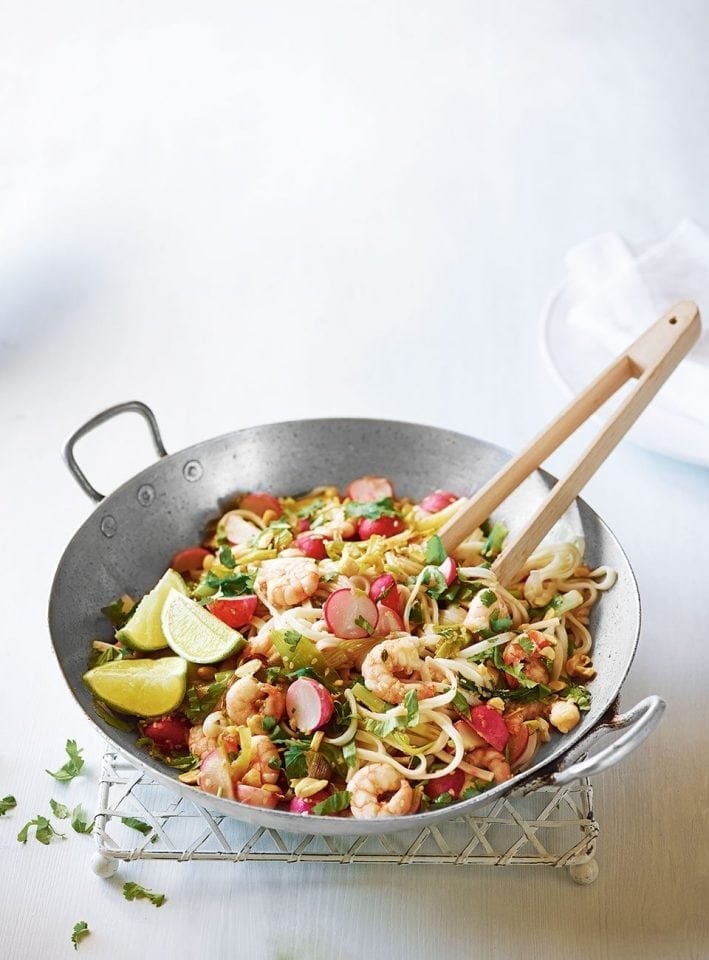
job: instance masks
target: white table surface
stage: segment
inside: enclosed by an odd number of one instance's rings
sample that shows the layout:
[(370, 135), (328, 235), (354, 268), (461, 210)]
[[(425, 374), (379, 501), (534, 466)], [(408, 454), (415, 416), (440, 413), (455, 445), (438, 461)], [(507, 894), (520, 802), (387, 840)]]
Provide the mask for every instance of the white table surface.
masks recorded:
[[(596, 780), (600, 877), (586, 889), (554, 870), (135, 863), (107, 882), (89, 872), (92, 839), (73, 834), (49, 847), (14, 840), (21, 825), (56, 799), (94, 809), (102, 744), (65, 689), (51, 651), (44, 614), (52, 573), (68, 539), (92, 509), (59, 460), (62, 441), (85, 418), (113, 403), (136, 396), (155, 407), (169, 451), (248, 424), (325, 414), (408, 419), (458, 429), (516, 449), (553, 414), (563, 398), (541, 363), (537, 340), (539, 311), (571, 244), (610, 228), (639, 243), (664, 233), (687, 214), (709, 224), (708, 9), (704, 2), (303, 3), (49, 2), (3, 4), (0, 56), (0, 415), (3, 430), (1, 528), (6, 565), (0, 655), (6, 733), (0, 751), (0, 796), (14, 792), (19, 808), (0, 820), (0, 954), (17, 959), (70, 956), (70, 929), (83, 918), (93, 931), (79, 951), (84, 957), (404, 958), (709, 957), (707, 639), (699, 604), (706, 595), (709, 474), (623, 444), (588, 487), (587, 498), (619, 536), (636, 570), (644, 605), (643, 640), (622, 697), (626, 706), (653, 691), (669, 703), (660, 731), (627, 762)], [(108, 491), (151, 459), (140, 422), (125, 417), (83, 443), (80, 456), (96, 486)], [(60, 765), (67, 736), (85, 747), (86, 773), (68, 785), (55, 784), (43, 769)], [(130, 878), (169, 896), (163, 908), (122, 899), (120, 884)], [(578, 438), (551, 463), (560, 471), (582, 447)]]

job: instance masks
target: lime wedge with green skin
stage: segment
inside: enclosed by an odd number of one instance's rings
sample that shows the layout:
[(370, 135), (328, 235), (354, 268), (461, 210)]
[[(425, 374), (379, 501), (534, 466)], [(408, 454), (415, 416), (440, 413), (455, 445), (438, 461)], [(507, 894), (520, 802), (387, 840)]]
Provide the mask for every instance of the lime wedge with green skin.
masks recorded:
[(200, 664), (210, 664), (218, 662), (239, 651), (247, 644), (244, 637), (197, 603), (176, 590), (171, 590), (163, 606), (161, 620), (162, 630), (169, 646), (175, 653), (193, 663)]
[(187, 684), (187, 662), (179, 657), (166, 657), (159, 659), (131, 659), (115, 660), (96, 667), (84, 674), (83, 679), (96, 697), (118, 711), (145, 717), (159, 716), (170, 713), (178, 707), (184, 698)]
[(181, 575), (169, 568), (153, 589), (143, 597), (126, 625), (116, 633), (116, 639), (132, 649), (143, 651), (156, 651), (169, 646), (161, 625), (161, 616), (164, 604), (172, 589), (186, 595), (187, 589)]

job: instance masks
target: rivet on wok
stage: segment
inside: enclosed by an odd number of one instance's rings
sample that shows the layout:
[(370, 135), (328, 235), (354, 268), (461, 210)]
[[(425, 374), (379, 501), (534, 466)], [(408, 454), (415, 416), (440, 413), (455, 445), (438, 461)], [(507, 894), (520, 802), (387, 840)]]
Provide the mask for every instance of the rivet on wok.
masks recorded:
[(202, 464), (196, 460), (191, 460), (186, 462), (183, 468), (183, 475), (187, 481), (194, 482), (200, 479), (204, 472)]
[(148, 484), (144, 484), (137, 490), (137, 499), (142, 506), (149, 506), (153, 501), (155, 497), (155, 491), (152, 485)]
[(105, 537), (110, 538), (114, 536), (117, 530), (117, 522), (112, 515), (105, 515), (100, 522), (100, 529)]

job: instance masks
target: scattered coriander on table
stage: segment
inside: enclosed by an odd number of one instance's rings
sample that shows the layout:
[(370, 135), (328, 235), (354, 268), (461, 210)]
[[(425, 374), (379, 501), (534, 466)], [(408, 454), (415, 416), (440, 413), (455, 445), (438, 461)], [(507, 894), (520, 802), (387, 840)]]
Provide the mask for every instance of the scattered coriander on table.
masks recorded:
[(133, 882), (126, 882), (123, 886), (123, 895), (128, 900), (147, 899), (157, 907), (161, 907), (166, 900), (165, 894), (158, 894), (148, 890), (137, 883)]
[(28, 841), (30, 827), (35, 826), (35, 839), (44, 845), (48, 845), (54, 837), (64, 838), (66, 836), (57, 832), (48, 819), (39, 814), (35, 819), (28, 821), (20, 831), (17, 836), (17, 840), (23, 844)]
[(86, 922), (87, 921), (81, 921), (75, 924), (71, 938), (75, 950), (78, 949), (78, 946), (82, 939), (89, 935), (90, 931)]
[(93, 819), (89, 823), (83, 819), (83, 812), (80, 804), (73, 809), (71, 816), (71, 825), (75, 832), (83, 834), (88, 834), (92, 832), (93, 828)]
[(4, 816), (9, 810), (13, 809), (17, 806), (17, 802), (14, 796), (8, 795), (0, 800), (0, 816)]
[(50, 806), (55, 817), (59, 819), (67, 819), (70, 813), (69, 808), (53, 799), (49, 799)]
[(47, 769), (46, 772), (57, 780), (62, 782), (71, 780), (78, 776), (84, 765), (84, 759), (79, 755), (83, 752), (83, 748), (78, 747), (76, 741), (68, 739), (65, 748), (70, 759), (57, 771), (53, 772)]

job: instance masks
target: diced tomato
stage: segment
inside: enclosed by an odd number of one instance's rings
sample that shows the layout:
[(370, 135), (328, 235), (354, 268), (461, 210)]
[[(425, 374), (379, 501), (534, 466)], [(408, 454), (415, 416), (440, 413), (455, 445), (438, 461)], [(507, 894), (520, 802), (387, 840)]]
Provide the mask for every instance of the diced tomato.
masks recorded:
[(255, 612), (259, 599), (253, 595), (246, 595), (241, 597), (226, 599), (218, 599), (206, 604), (209, 612), (233, 629), (237, 629), (249, 623)]
[(395, 578), (389, 573), (385, 573), (376, 578), (372, 583), (370, 587), (370, 598), (376, 603), (382, 603), (394, 610), (400, 616), (402, 612), (402, 603)]
[(393, 498), (394, 494), (393, 487), (389, 479), (383, 477), (365, 476), (351, 482), (346, 491), (346, 496), (354, 501), (361, 502), (374, 502), (388, 497)]
[(473, 729), (495, 749), (502, 752), (507, 744), (510, 735), (502, 715), (487, 705), (482, 704), (472, 708), (470, 721)]
[(459, 496), (449, 491), (437, 490), (425, 496), (419, 504), (420, 508), (430, 513), (436, 513), (441, 511), (459, 499)]
[(510, 765), (514, 765), (521, 758), (527, 747), (529, 736), (528, 726), (522, 725), (516, 733), (511, 736), (507, 745), (508, 755)]
[(190, 724), (185, 718), (174, 716), (168, 716), (157, 720), (151, 721), (143, 726), (144, 735), (152, 740), (162, 751), (171, 752), (183, 749), (187, 746)]
[(358, 528), (359, 536), (361, 540), (366, 540), (375, 535), (386, 537), (390, 537), (402, 532), (406, 529), (403, 520), (398, 517), (388, 517), (384, 516), (371, 520), (366, 518), (359, 521)]
[(316, 560), (321, 560), (327, 558), (327, 551), (325, 545), (325, 540), (321, 537), (305, 533), (300, 533), (295, 540), (295, 546), (307, 556)]
[(182, 550), (175, 554), (170, 563), (170, 567), (179, 573), (185, 573), (190, 571), (202, 569), (204, 558), (210, 555), (209, 551), (201, 547), (196, 546)]
[(431, 799), (435, 799), (445, 793), (450, 793), (454, 799), (457, 799), (463, 787), (465, 780), (465, 774), (461, 769), (456, 769), (450, 773), (439, 778), (433, 779), (428, 781), (424, 789), (425, 794)]
[(266, 492), (253, 492), (244, 496), (239, 503), (241, 509), (248, 510), (256, 514), (261, 517), (269, 510), (274, 512), (276, 518), (280, 517), (283, 512), (281, 505), (276, 497)]

